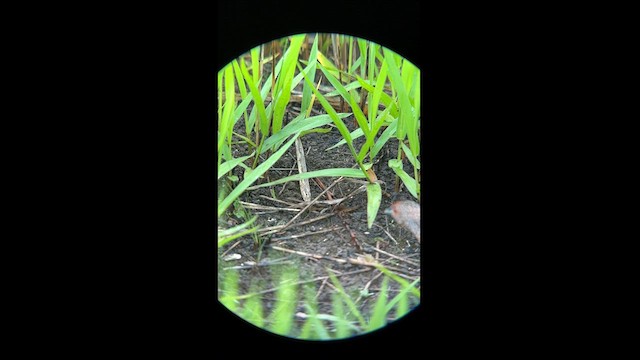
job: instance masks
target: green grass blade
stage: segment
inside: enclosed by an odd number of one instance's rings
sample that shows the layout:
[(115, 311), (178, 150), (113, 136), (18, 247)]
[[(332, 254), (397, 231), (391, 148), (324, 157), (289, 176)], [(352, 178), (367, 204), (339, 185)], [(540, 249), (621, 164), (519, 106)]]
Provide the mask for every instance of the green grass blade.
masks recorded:
[[(361, 83), (357, 80), (354, 81), (344, 86), (343, 85), (344, 90), (349, 91), (358, 89), (362, 87)], [(334, 90), (324, 95), (326, 97), (332, 97), (341, 95), (341, 92), (338, 90)]]
[(369, 230), (372, 226), (377, 214), (381, 203), (382, 193), (381, 188), (379, 183), (369, 183), (366, 188), (367, 192), (367, 222)]
[(282, 271), (280, 277), (280, 283), (281, 285), (276, 292), (276, 299), (273, 312), (270, 315), (272, 324), (271, 329), (274, 333), (282, 335), (289, 335), (291, 332), (293, 327), (295, 316), (295, 312), (297, 301), (297, 288), (296, 283), (298, 279), (298, 275), (297, 271), (290, 271), (293, 269), (286, 271)]
[(259, 84), (260, 77), (259, 70), (259, 56), (260, 48), (259, 46), (254, 48), (251, 51), (251, 64), (252, 70), (253, 82), (257, 87)]
[(264, 162), (259, 165), (247, 175), (245, 172), (245, 177), (231, 192), (218, 206), (218, 216), (222, 216), (228, 207), (252, 184), (280, 159), (285, 152), (293, 143), (297, 137), (297, 135), (291, 138), (287, 143), (272, 155)]
[(420, 164), (419, 162), (414, 155), (412, 150), (404, 143), (401, 143), (402, 148), (407, 158), (414, 168), (419, 169), (420, 169)]
[(384, 277), (380, 291), (376, 302), (372, 311), (372, 315), (366, 330), (373, 331), (377, 329), (381, 328), (386, 325), (386, 318), (388, 311), (386, 310), (388, 286), (388, 278)]
[(404, 184), (411, 195), (418, 199), (416, 180), (414, 179), (408, 174), (403, 170), (402, 163), (399, 159), (389, 159), (388, 165), (400, 178)]
[[(390, 108), (390, 112), (393, 117), (397, 117), (399, 113), (397, 106), (391, 97), (387, 93), (383, 92), (384, 84), (378, 84), (374, 87), (364, 80), (360, 78), (359, 81), (362, 87), (371, 93), (374, 93), (374, 99), (370, 100), (371, 107), (373, 104), (371, 101), (375, 100), (375, 93), (378, 88), (379, 90), (379, 100), (378, 98), (375, 104), (377, 106), (369, 111), (376, 112), (381, 102), (386, 108)], [(380, 79), (381, 77), (377, 78)]]
[[(265, 322), (264, 309), (261, 300), (260, 296), (254, 296), (248, 298), (245, 302), (242, 311), (242, 317), (247, 321), (260, 328), (265, 328)], [(252, 293), (256, 293), (260, 291), (259, 290), (257, 285), (257, 281), (253, 281), (250, 288)]]
[(374, 145), (371, 151), (371, 157), (374, 158), (393, 135), (395, 135), (396, 130), (398, 122), (394, 120), (383, 132)]
[[(266, 137), (268, 135), (269, 127), (269, 119), (267, 116), (265, 109), (264, 98), (258, 90), (256, 84), (251, 81), (247, 82), (251, 93), (254, 99), (254, 103), (257, 108), (259, 119), (260, 128), (262, 135)], [(250, 78), (246, 65), (245, 65), (243, 61), (240, 65), (241, 71), (245, 79), (245, 81)]]
[(403, 288), (403, 289), (407, 288), (412, 294), (418, 298), (420, 298), (420, 291), (415, 286), (416, 283), (420, 281), (420, 278), (416, 279), (413, 283), (411, 283), (385, 268), (383, 265), (377, 264), (376, 263), (375, 267), (393, 280), (399, 283)]
[(224, 82), (225, 86), (224, 90), (225, 98), (224, 107), (221, 118), (219, 122), (218, 132), (218, 167), (221, 162), (221, 156), (223, 149), (223, 145), (227, 140), (230, 142), (232, 130), (232, 123), (231, 118), (234, 110), (235, 102), (235, 89), (233, 73), (233, 67), (229, 64), (224, 69)]
[(357, 40), (360, 52), (360, 58), (359, 56), (358, 60), (360, 63), (360, 76), (364, 78), (366, 75), (366, 69), (368, 50), (368, 46), (370, 43), (364, 39), (358, 38)]
[(358, 159), (353, 145), (349, 130), (333, 108), (321, 93), (316, 89), (314, 85), (305, 74), (304, 78), (322, 105), (325, 110), (329, 115), (338, 129), (342, 136), (346, 141), (348, 146), (352, 153), (354, 159)]
[(218, 171), (218, 175), (217, 178), (219, 179), (234, 168), (240, 163), (253, 156), (255, 154), (253, 153), (250, 155), (233, 159), (234, 160), (227, 161), (221, 164)]
[(387, 312), (391, 311), (396, 304), (405, 303), (402, 305), (402, 309), (398, 309), (395, 316), (399, 317), (405, 314), (408, 310), (408, 293), (416, 291), (419, 295), (419, 291), (416, 287), (417, 283), (421, 280), (419, 278), (410, 283), (406, 283), (402, 284), (402, 289), (392, 300), (387, 303), (386, 310)]
[(400, 72), (395, 59), (397, 54), (394, 53), (390, 50), (385, 48), (384, 51), (389, 74), (389, 78), (394, 89), (397, 93), (400, 106), (400, 110), (399, 123), (396, 132), (396, 136), (401, 142), (405, 138), (407, 131), (407, 126), (413, 115), (413, 110), (404, 84), (401, 77)]
[[(315, 36), (310, 53), (308, 61), (308, 65), (306, 69), (306, 73), (311, 77), (312, 82), (315, 82), (316, 66), (317, 62), (318, 44), (318, 36)], [(305, 81), (303, 88), (303, 96), (301, 106), (301, 114), (307, 114), (307, 111), (311, 104), (312, 91), (309, 86)], [(300, 80), (302, 80), (303, 75)]]
[(339, 294), (342, 298), (349, 309), (354, 315), (358, 320), (362, 328), (366, 328), (367, 323), (355, 304), (349, 295), (347, 294), (342, 285), (335, 275), (331, 272), (327, 272), (333, 284), (337, 289)]
[[(349, 92), (344, 87), (339, 80), (334, 77), (331, 73), (320, 64), (319, 63), (319, 68), (325, 75), (327, 79), (347, 102), (348, 102), (352, 109), (354, 115), (358, 124), (363, 130), (365, 136), (368, 140), (370, 137), (370, 127), (365, 116), (359, 106)], [(361, 161), (363, 159), (357, 158)]]
[(351, 331), (347, 321), (344, 305), (341, 298), (338, 294), (334, 293), (332, 296), (332, 307), (333, 313), (340, 321), (335, 322), (336, 336), (337, 339), (347, 338), (351, 335)]
[[(281, 142), (282, 140), (295, 133), (304, 131), (327, 125), (333, 121), (330, 116), (325, 114), (308, 118), (305, 118), (303, 113), (302, 113), (294, 119), (277, 133), (274, 134), (267, 139), (265, 141), (262, 152), (264, 152), (274, 144)], [(337, 115), (341, 118), (345, 118), (351, 114), (341, 113)]]
[(280, 75), (274, 92), (276, 93), (275, 100), (274, 114), (272, 122), (273, 133), (277, 133), (282, 127), (283, 118), (286, 107), (289, 102), (291, 94), (291, 87), (296, 66), (302, 42), (305, 38), (304, 34), (291, 37), (291, 44), (283, 59), (284, 61), (282, 71)]
[(408, 136), (409, 141), (409, 145), (411, 149), (414, 154), (420, 154), (420, 142), (418, 134), (419, 129), (420, 117), (420, 105), (421, 107), (420, 98), (421, 92), (420, 88), (421, 82), (420, 78), (421, 76), (420, 71), (418, 70), (415, 83), (414, 92), (414, 118), (413, 120), (415, 124), (411, 132)]
[[(363, 130), (360, 128), (358, 128), (356, 129), (350, 133), (350, 136), (353, 138), (351, 139), (356, 139), (364, 135)], [(347, 142), (343, 139), (337, 143), (330, 147), (325, 150), (326, 151), (331, 150), (337, 147), (345, 144)]]
[(282, 178), (268, 183), (253, 186), (248, 188), (247, 190), (254, 190), (263, 187), (271, 186), (291, 181), (298, 181), (304, 179), (319, 177), (338, 177), (363, 178), (367, 178), (362, 171), (358, 169), (344, 168), (331, 168), (329, 169), (324, 169), (300, 173)]
[(220, 282), (219, 287), (219, 301), (227, 308), (233, 312), (236, 313), (238, 310), (239, 303), (236, 299), (239, 293), (239, 288), (238, 284), (239, 280), (239, 275), (237, 271), (225, 271), (223, 280), (217, 280)]

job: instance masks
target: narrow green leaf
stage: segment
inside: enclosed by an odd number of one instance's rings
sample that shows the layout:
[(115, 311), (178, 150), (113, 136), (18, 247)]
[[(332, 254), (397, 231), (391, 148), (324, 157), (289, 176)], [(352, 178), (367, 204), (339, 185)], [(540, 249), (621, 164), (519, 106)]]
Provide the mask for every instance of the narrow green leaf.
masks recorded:
[(253, 82), (257, 87), (259, 84), (260, 75), (259, 72), (259, 56), (260, 48), (259, 46), (254, 48), (251, 51), (251, 62), (252, 70)]
[(342, 285), (335, 275), (331, 272), (327, 272), (329, 276), (331, 281), (338, 291), (344, 302), (359, 321), (361, 326), (365, 329), (367, 323), (355, 304), (349, 295), (347, 294)]
[(344, 168), (332, 168), (328, 169), (323, 169), (319, 170), (300, 173), (282, 178), (268, 183), (253, 186), (248, 188), (247, 190), (254, 190), (263, 187), (271, 186), (291, 181), (298, 181), (304, 179), (319, 177), (337, 177), (362, 178), (366, 178), (362, 171), (358, 169)]
[[(309, 75), (312, 82), (315, 82), (316, 66), (317, 62), (318, 44), (318, 36), (315, 36), (310, 53), (307, 66), (305, 70)], [(305, 81), (303, 88), (303, 96), (301, 106), (301, 113), (307, 114), (307, 110), (311, 104), (312, 91), (309, 86)]]
[[(291, 121), (282, 129), (265, 140), (262, 153), (264, 152), (273, 145), (281, 141), (294, 133), (308, 130), (326, 125), (333, 121), (330, 116), (325, 114), (307, 118), (302, 113)], [(337, 115), (341, 118), (345, 118), (351, 114), (341, 113)]]
[(403, 170), (401, 161), (397, 159), (389, 159), (388, 165), (400, 178), (408, 190), (414, 198), (418, 199), (417, 190), (417, 183), (415, 179), (414, 179), (408, 174)]
[(231, 192), (218, 206), (218, 216), (222, 216), (228, 207), (252, 184), (280, 159), (280, 158), (293, 143), (297, 137), (297, 135), (291, 138), (287, 143), (272, 155), (264, 162), (259, 165), (248, 175), (245, 172), (245, 177), (243, 181), (234, 188)]
[[(344, 85), (344, 89), (348, 91), (355, 90), (363, 86), (361, 84), (358, 80), (356, 80), (346, 85)], [(342, 94), (339, 90), (334, 90), (326, 94), (323, 95), (326, 97), (332, 97), (337, 96)]]
[[(408, 284), (403, 278), (397, 277), (403, 281), (402, 286), (402, 290), (390, 301), (388, 303), (385, 310), (388, 312), (392, 310), (396, 303), (403, 302), (407, 304), (408, 293), (412, 293), (419, 297), (420, 295), (419, 291), (415, 286), (420, 282), (420, 278), (416, 279), (412, 283)], [(407, 313), (406, 304), (403, 309), (397, 312), (397, 318)]]
[(414, 282), (410, 283), (406, 280), (397, 275), (380, 264), (376, 264), (375, 267), (387, 276), (393, 280), (399, 283), (404, 289), (408, 288), (411, 293), (420, 299), (420, 292), (416, 287), (415, 289), (415, 284), (420, 281), (420, 278), (416, 279)]
[(367, 192), (367, 218), (368, 228), (371, 228), (376, 217), (380, 206), (382, 197), (382, 193), (381, 188), (379, 183), (368, 183), (366, 188)]
[[(353, 131), (350, 134), (353, 140), (354, 140), (364, 135), (363, 130), (360, 128), (358, 128)], [(347, 142), (343, 139), (337, 143), (330, 147), (325, 150), (326, 151), (331, 150), (337, 147), (345, 144)]]
[(274, 100), (276, 104), (274, 108), (274, 114), (272, 122), (273, 133), (277, 133), (282, 127), (283, 118), (286, 107), (289, 102), (291, 94), (291, 86), (301, 45), (306, 35), (302, 34), (302, 35), (291, 36), (291, 44), (284, 57), (284, 61), (282, 71), (284, 72), (280, 76), (276, 85), (277, 87), (275, 90), (277, 94)]
[[(263, 98), (255, 83), (249, 81), (247, 83), (249, 87), (251, 93), (254, 99), (254, 103), (258, 110), (260, 128), (263, 136), (267, 136), (269, 128), (269, 119), (266, 114), (264, 102)], [(245, 81), (250, 78), (246, 65), (245, 66), (243, 61), (240, 65), (241, 71), (245, 79)]]
[[(348, 146), (351, 151), (355, 160), (357, 157), (356, 152), (353, 146), (352, 141), (349, 130), (333, 108), (321, 93), (316, 89), (314, 85), (305, 74), (305, 80), (309, 85), (312, 90), (322, 105), (325, 110), (329, 115), (338, 129), (341, 134), (346, 141)], [(321, 66), (320, 64), (317, 65)]]
[(220, 165), (217, 178), (219, 179), (223, 176), (228, 172), (230, 171), (240, 163), (253, 156), (255, 152), (250, 155), (238, 158), (228, 161), (225, 162)]
[[(370, 127), (365, 116), (357, 103), (348, 91), (344, 87), (339, 80), (334, 77), (331, 73), (320, 64), (319, 63), (319, 68), (325, 75), (325, 76), (344, 99), (348, 102), (352, 109), (354, 115), (358, 124), (363, 130), (365, 136), (368, 140), (370, 137)], [(360, 158), (357, 159), (361, 160)]]
[(420, 169), (420, 164), (419, 162), (414, 155), (412, 151), (405, 143), (401, 143), (402, 148), (407, 158), (414, 168), (419, 169)]
[(390, 50), (385, 48), (384, 51), (387, 62), (387, 66), (389, 73), (389, 77), (393, 87), (397, 92), (400, 105), (400, 111), (399, 122), (396, 133), (396, 136), (401, 142), (406, 135), (408, 122), (413, 116), (413, 110), (406, 90), (399, 71), (396, 60), (396, 54)]
[(373, 331), (382, 327), (386, 325), (386, 318), (388, 311), (386, 310), (388, 286), (388, 278), (384, 277), (382, 282), (381, 289), (374, 307), (372, 311), (372, 316), (368, 325), (367, 328), (368, 331)]
[(228, 64), (224, 69), (224, 82), (225, 86), (224, 90), (225, 98), (224, 107), (222, 117), (219, 122), (218, 146), (219, 158), (218, 164), (221, 160), (220, 155), (222, 152), (225, 141), (229, 144), (230, 142), (232, 130), (232, 123), (231, 118), (234, 110), (235, 102), (235, 90), (232, 64)]
[(371, 157), (374, 158), (393, 135), (395, 134), (398, 122), (394, 120), (383, 132), (382, 134), (375, 143), (371, 151)]

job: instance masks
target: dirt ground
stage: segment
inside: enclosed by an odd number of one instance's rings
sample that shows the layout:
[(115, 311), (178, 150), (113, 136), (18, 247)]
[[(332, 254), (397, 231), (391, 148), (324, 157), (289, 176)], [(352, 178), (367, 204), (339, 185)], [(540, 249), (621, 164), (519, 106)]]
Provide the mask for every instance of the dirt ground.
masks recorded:
[[(333, 288), (330, 280), (325, 280), (329, 271), (337, 275), (344, 288), (350, 293), (362, 313), (366, 315), (375, 302), (383, 277), (372, 267), (358, 263), (369, 255), (410, 282), (420, 277), (420, 245), (410, 232), (396, 224), (384, 211), (395, 200), (412, 199), (402, 186), (399, 193), (394, 194), (396, 176), (387, 165), (388, 160), (397, 157), (397, 139), (391, 139), (380, 153), (373, 170), (382, 182), (383, 200), (373, 226), (368, 229), (366, 212), (367, 196), (366, 191), (356, 191), (364, 184), (343, 179), (330, 189), (333, 199), (347, 198), (338, 205), (320, 204), (310, 207), (284, 231), (260, 236), (261, 246), (249, 235), (233, 241), (219, 249), (219, 282), (227, 271), (238, 271), (240, 276), (240, 293), (248, 293), (252, 280), (260, 279), (264, 287), (277, 287), (273, 275), (285, 266), (294, 264), (300, 272), (300, 280), (322, 278), (308, 283), (314, 285), (320, 313), (331, 314)], [(303, 203), (299, 182), (295, 181), (283, 184), (247, 191), (239, 197), (250, 216), (258, 215), (257, 223), (262, 229), (288, 223), (299, 211), (293, 205)], [(356, 164), (347, 145), (325, 151), (342, 139), (337, 129), (333, 128), (329, 133), (311, 133), (301, 137), (308, 171), (331, 168), (351, 168)], [(298, 172), (295, 145), (293, 145), (268, 173), (269, 182)], [(266, 315), (273, 307), (275, 292), (266, 292), (262, 297)], [(219, 220), (219, 227), (227, 227), (246, 221), (232, 216)], [(310, 178), (311, 199), (315, 199), (324, 189)], [(248, 145), (241, 144), (234, 147), (234, 157), (248, 155)], [(390, 280), (389, 300), (399, 292), (399, 284)], [(351, 116), (343, 120), (351, 131), (356, 128), (355, 119)], [(331, 185), (337, 178), (324, 177), (319, 179), (325, 187)], [(296, 117), (295, 106), (284, 117), (288, 120)], [(235, 132), (244, 133), (244, 124), (239, 120)], [(364, 138), (355, 139), (356, 152), (361, 148)], [(295, 312), (307, 313), (302, 301)], [(405, 160), (405, 171), (413, 175), (411, 165)], [(241, 178), (243, 172), (236, 168), (234, 174)], [(313, 106), (320, 113), (326, 113), (320, 106)], [(325, 194), (318, 199), (324, 201), (331, 199)], [(420, 300), (413, 298), (412, 306), (417, 306)], [(287, 205), (272, 199), (273, 194)], [(363, 290), (367, 290), (372, 296), (363, 296)], [(304, 223), (317, 218), (321, 220)]]

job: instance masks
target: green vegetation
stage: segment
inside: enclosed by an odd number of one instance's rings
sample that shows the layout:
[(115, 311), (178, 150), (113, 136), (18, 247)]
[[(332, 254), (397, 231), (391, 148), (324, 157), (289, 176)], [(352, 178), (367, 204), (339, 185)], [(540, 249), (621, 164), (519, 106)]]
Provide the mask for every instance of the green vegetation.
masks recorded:
[[(255, 186), (269, 186), (283, 182), (321, 176), (363, 178), (367, 180), (367, 218), (369, 228), (375, 219), (381, 202), (380, 184), (372, 167), (375, 157), (392, 136), (398, 139), (398, 158), (390, 160), (388, 164), (413, 196), (419, 199), (420, 189), (419, 163), (420, 70), (401, 56), (372, 42), (341, 35), (332, 35), (329, 42), (326, 34), (316, 34), (305, 59), (304, 45), (309, 37), (303, 34), (289, 37), (278, 43), (288, 46), (268, 75), (261, 73), (262, 66), (275, 60), (258, 47), (224, 67), (218, 74), (218, 178), (226, 190), (218, 200), (218, 216), (222, 218), (231, 205), (237, 206), (236, 200), (265, 174), (276, 163), (298, 138), (314, 131), (328, 131), (322, 127), (333, 123), (343, 137), (343, 141), (325, 150), (330, 151), (336, 146), (347, 145), (359, 170), (338, 168), (323, 169), (321, 173), (300, 174)], [(283, 128), (283, 117), (293, 91), (301, 83), (303, 88), (300, 114)], [(234, 159), (231, 149), (232, 142), (248, 144), (250, 153)], [(338, 112), (329, 100), (337, 97), (351, 109), (350, 113)], [(350, 133), (342, 119), (350, 115), (354, 116), (359, 127)], [(309, 116), (316, 98), (328, 115)], [(319, 89), (323, 77), (336, 89), (324, 95)], [(233, 129), (239, 120), (245, 123), (246, 135), (237, 134)], [(327, 49), (331, 42), (334, 55), (335, 65), (320, 48)], [(414, 169), (413, 177), (402, 169), (405, 157)], [(355, 149), (353, 140), (363, 135), (366, 140), (360, 149)], [(241, 166), (243, 173), (242, 182), (230, 172)], [(268, 158), (259, 164), (260, 154), (267, 154)], [(247, 108), (252, 103), (252, 110), (247, 115)], [(323, 46), (319, 48), (319, 42), (324, 36)], [(218, 241), (226, 243), (224, 236)], [(235, 96), (239, 90), (240, 100)]]
[[(219, 301), (246, 321), (280, 335), (309, 340), (334, 340), (364, 334), (381, 328), (389, 322), (405, 315), (408, 311), (410, 303), (419, 301), (420, 293), (417, 288), (418, 280), (410, 283), (396, 277), (384, 276), (382, 286), (370, 311), (363, 313), (359, 310), (358, 300), (353, 300), (354, 296), (347, 291), (333, 273), (328, 272), (328, 277), (337, 290), (333, 295), (331, 306), (331, 313), (321, 313), (315, 298), (316, 288), (313, 281), (301, 280), (295, 267), (285, 267), (275, 271), (276, 287), (259, 291), (258, 288), (265, 288), (267, 284), (252, 283), (250, 291), (244, 294), (239, 291), (237, 270), (225, 270), (219, 290)], [(262, 304), (261, 298), (262, 294), (275, 294), (275, 306), (269, 314)], [(390, 300), (388, 290), (389, 281), (395, 281), (399, 279), (403, 281), (399, 283), (402, 290)], [(377, 265), (379, 271), (391, 273), (381, 265)], [(299, 305), (305, 310), (296, 312)]]
[[(245, 210), (240, 200), (244, 192), (292, 181), (324, 177), (341, 177), (366, 180), (367, 226), (371, 228), (380, 209), (383, 192), (373, 166), (379, 159), (383, 148), (394, 138), (398, 143), (398, 156), (386, 164), (396, 175), (395, 192), (403, 184), (412, 196), (420, 199), (420, 69), (394, 52), (370, 41), (337, 34), (301, 34), (282, 39), (255, 48), (234, 60), (218, 72), (217, 114), (218, 118), (217, 164), (219, 229), (217, 242), (219, 249), (242, 236), (249, 235), (260, 245), (258, 218)], [(369, 293), (368, 285), (362, 289), (345, 289), (336, 275), (328, 271), (323, 283), (332, 288), (331, 304), (317, 304), (317, 279), (306, 279), (293, 267), (273, 266), (273, 283), (269, 284), (263, 277), (257, 277), (243, 287), (239, 285), (241, 271), (258, 271), (254, 269), (220, 269), (218, 288), (220, 302), (236, 314), (250, 323), (278, 334), (305, 339), (321, 340), (340, 339), (373, 331), (404, 315), (420, 301), (419, 279), (409, 282), (376, 262), (374, 270), (382, 276), (381, 287)], [(329, 154), (344, 145), (348, 147), (354, 167), (320, 169), (272, 179), (269, 171), (300, 138), (315, 132), (328, 132), (336, 129), (343, 139), (323, 150)], [(285, 117), (294, 97), (301, 110), (291, 119)], [(274, 299), (272, 308), (264, 308), (264, 293)], [(226, 223), (229, 214), (240, 219), (240, 223)], [(352, 116), (356, 130), (350, 131), (348, 125)], [(390, 290), (392, 285), (401, 290)]]

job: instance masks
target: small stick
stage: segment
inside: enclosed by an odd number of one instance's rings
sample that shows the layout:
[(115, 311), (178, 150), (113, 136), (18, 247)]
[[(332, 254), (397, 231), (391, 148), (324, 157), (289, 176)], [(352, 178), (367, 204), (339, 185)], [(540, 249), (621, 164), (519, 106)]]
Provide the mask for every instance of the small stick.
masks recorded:
[(365, 244), (367, 248), (373, 249), (375, 251), (381, 253), (390, 257), (398, 260), (403, 261), (417, 267), (420, 267), (420, 264), (409, 260), (407, 258), (403, 258), (392, 254), (367, 244)]
[[(299, 137), (295, 141), (295, 146), (298, 168), (300, 174), (307, 172), (306, 160), (303, 146), (301, 141)], [(309, 183), (308, 178), (299, 180), (300, 185), (300, 189), (302, 197), (305, 202), (309, 202), (311, 199), (311, 195)]]
[(243, 239), (241, 239), (237, 241), (224, 252), (221, 256), (221, 258), (225, 258), (223, 257), (226, 256), (226, 254), (239, 244), (242, 240)]
[(374, 223), (374, 225), (380, 227), (387, 235), (392, 241), (394, 241), (395, 244), (399, 244), (398, 243), (392, 235), (383, 227), (379, 225)]
[(344, 178), (342, 177), (341, 177), (337, 179), (329, 186), (319, 195), (304, 208), (287, 223), (283, 227), (286, 228), (297, 218), (306, 210), (312, 205), (326, 192)]

